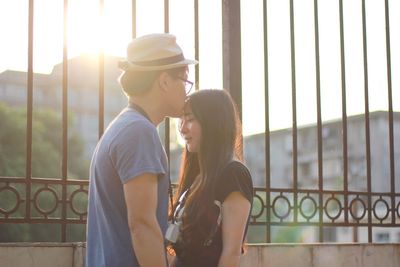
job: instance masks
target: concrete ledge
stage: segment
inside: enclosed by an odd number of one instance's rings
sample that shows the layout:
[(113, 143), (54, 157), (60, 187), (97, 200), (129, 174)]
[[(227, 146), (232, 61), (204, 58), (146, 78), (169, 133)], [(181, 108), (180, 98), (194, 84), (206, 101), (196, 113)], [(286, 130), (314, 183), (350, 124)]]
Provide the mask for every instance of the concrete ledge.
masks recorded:
[[(400, 266), (400, 244), (335, 244), (252, 244), (248, 245), (246, 254), (242, 257), (240, 267), (376, 267), (396, 267)], [(84, 267), (85, 257), (85, 243), (0, 243), (0, 266), (26, 267), (24, 266), (39, 267)]]
[(400, 266), (400, 244), (342, 244), (335, 243), (331, 244), (266, 244), (248, 245), (248, 252), (242, 257), (240, 266), (243, 267), (337, 267), (396, 267)]
[(0, 243), (0, 266), (27, 267), (25, 266), (36, 267), (84, 267), (85, 243)]

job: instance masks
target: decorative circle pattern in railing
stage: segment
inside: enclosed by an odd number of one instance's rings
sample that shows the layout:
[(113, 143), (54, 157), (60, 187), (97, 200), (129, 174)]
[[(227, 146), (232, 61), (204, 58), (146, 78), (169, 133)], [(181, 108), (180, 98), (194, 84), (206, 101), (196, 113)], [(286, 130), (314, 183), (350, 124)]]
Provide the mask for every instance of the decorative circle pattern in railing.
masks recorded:
[[(253, 208), (251, 212), (251, 217), (255, 220), (261, 217), (265, 208), (265, 204), (264, 201), (259, 195), (255, 194), (253, 198)], [(259, 209), (258, 211), (256, 210)]]
[[(381, 221), (385, 220), (389, 215), (390, 207), (389, 209), (389, 205), (382, 197), (380, 198), (374, 202), (373, 207), (373, 213), (376, 219), (380, 220)], [(383, 205), (383, 209), (378, 207), (381, 203)], [(382, 215), (383, 214), (385, 215)]]
[(275, 198), (274, 199), (272, 203), (272, 210), (275, 216), (279, 218), (281, 220), (283, 220), (288, 217), (292, 209), (289, 199), (281, 194)]
[[(299, 211), (302, 216), (308, 221), (310, 221), (315, 215), (317, 213), (318, 207), (316, 200), (309, 195), (305, 195), (301, 200), (299, 206)], [(307, 206), (307, 202), (310, 203), (309, 206), (308, 204)], [(311, 204), (311, 208), (310, 205), (310, 204)]]
[[(350, 209), (349, 207), (350, 213), (351, 215), (354, 220), (359, 221), (363, 219), (367, 211), (367, 209), (366, 205), (362, 199), (357, 195), (350, 203)], [(361, 212), (361, 215), (358, 215), (359, 212)], [(359, 208), (362, 207), (362, 209)]]
[(15, 195), (15, 201), (13, 204), (15, 205), (12, 207), (8, 207), (8, 209), (5, 207), (1, 205), (0, 206), (0, 213), (5, 215), (7, 216), (13, 213), (18, 210), (19, 207), (21, 202), (23, 202), (17, 189), (13, 187), (12, 187), (7, 183), (5, 186), (0, 188), (0, 199), (4, 199), (3, 194), (6, 194), (6, 192), (9, 192)]
[[(400, 194), (383, 193), (349, 192), (326, 190), (314, 190), (272, 189), (268, 191), (264, 188), (256, 188), (253, 200), (253, 206), (250, 224), (259, 225), (313, 226), (326, 227), (338, 226), (342, 227), (349, 226), (355, 227), (360, 226), (365, 227), (369, 225), (376, 227), (382, 226), (387, 227), (398, 227), (400, 215)], [(25, 179), (17, 178), (2, 178), (0, 180), (0, 224), (9, 221), (24, 223), (86, 224), (87, 210), (88, 181), (74, 180), (46, 179), (32, 178), (30, 187)], [(4, 203), (4, 198), (11, 199), (13, 203)], [(27, 203), (31, 203), (32, 210), (28, 213)], [(46, 206), (41, 202), (42, 198), (47, 200)], [(62, 209), (66, 210), (66, 213), (58, 212)], [(369, 220), (368, 216), (373, 217)]]
[[(0, 177), (0, 224), (12, 219), (14, 222), (29, 223), (33, 222), (38, 223), (65, 223), (82, 224), (86, 223), (88, 186), (88, 181), (80, 180), (70, 180), (64, 181), (60, 179), (31, 178), (30, 182), (31, 186), (27, 187), (28, 183), (26, 179), (10, 177)], [(70, 208), (63, 218), (61, 210), (67, 206)], [(31, 203), (31, 207), (27, 207), (27, 203)], [(63, 198), (63, 191), (67, 193)], [(66, 191), (61, 189), (66, 186)], [(29, 199), (25, 199), (29, 196)]]
[(81, 187), (80, 188), (72, 192), (70, 196), (70, 200), (69, 202), (71, 210), (77, 215), (79, 215), (82, 219), (82, 216), (86, 216), (87, 214), (87, 209), (81, 210), (75, 206), (79, 205), (77, 204), (78, 201), (74, 201), (78, 196), (80, 194), (85, 194), (87, 199), (88, 193), (89, 192)]
[[(57, 208), (60, 201), (55, 190), (51, 187), (50, 187), (46, 186), (41, 188), (37, 190), (35, 194), (34, 193), (33, 202), (34, 206), (39, 213), (46, 217), (51, 214), (54, 213)], [(44, 196), (46, 192), (51, 194), (48, 195), (51, 195), (53, 199), (52, 200), (47, 198), (46, 201), (48, 203), (53, 203), (53, 205), (51, 208), (47, 208), (47, 209), (40, 206), (40, 196)]]
[[(337, 220), (341, 215), (342, 211), (342, 205), (339, 199), (334, 196), (330, 196), (325, 202), (324, 210), (327, 217), (331, 219), (333, 221)], [(333, 211), (334, 213), (336, 210), (336, 215), (332, 215)], [(336, 209), (335, 207), (332, 207), (332, 205), (336, 205)]]

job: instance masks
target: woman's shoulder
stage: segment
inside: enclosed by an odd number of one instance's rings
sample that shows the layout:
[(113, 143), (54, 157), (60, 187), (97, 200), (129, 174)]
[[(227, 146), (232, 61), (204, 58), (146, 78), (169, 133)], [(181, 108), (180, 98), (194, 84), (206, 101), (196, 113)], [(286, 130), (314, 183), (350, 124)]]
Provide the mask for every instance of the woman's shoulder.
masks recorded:
[(251, 175), (249, 169), (241, 162), (235, 160), (227, 164), (227, 165), (222, 172), (218, 183), (216, 192), (219, 198), (223, 201), (228, 194), (232, 192), (237, 191), (241, 192), (245, 197), (251, 201), (253, 193), (253, 185)]
[(231, 160), (233, 161), (229, 162), (223, 170), (222, 173), (223, 176), (227, 175), (230, 176), (234, 175), (235, 176), (242, 176), (251, 178), (251, 174), (249, 170), (246, 165), (241, 162), (237, 160)]

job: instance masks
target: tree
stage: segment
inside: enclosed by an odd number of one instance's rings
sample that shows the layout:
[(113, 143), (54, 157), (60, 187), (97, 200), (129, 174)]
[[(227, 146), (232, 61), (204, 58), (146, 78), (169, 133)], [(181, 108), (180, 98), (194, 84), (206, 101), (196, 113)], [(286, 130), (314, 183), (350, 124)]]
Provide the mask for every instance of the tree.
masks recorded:
[[(35, 109), (33, 114), (32, 125), (32, 176), (43, 178), (61, 178), (62, 147), (62, 126), (60, 116), (54, 111), (43, 109)], [(0, 104), (0, 176), (21, 177), (25, 177), (26, 167), (26, 111), (21, 108), (13, 108), (4, 104)], [(55, 241), (59, 240), (59, 225), (53, 225), (4, 224), (0, 226), (0, 242), (21, 241)], [(73, 132), (73, 117), (69, 116), (68, 157), (68, 178), (87, 178), (89, 165), (88, 161), (84, 160), (83, 149), (83, 141), (78, 132)], [(0, 195), (0, 208), (5, 210), (9, 207), (13, 207), (16, 200), (15, 195), (3, 191)], [(54, 199), (50, 194), (44, 194), (40, 199), (40, 202), (51, 206)], [(24, 210), (17, 210), (13, 216), (24, 216)], [(16, 185), (15, 187), (23, 197), (23, 189)], [(61, 194), (59, 187), (55, 187), (57, 194)], [(86, 200), (83, 199), (79, 201), (83, 204)], [(31, 190), (35, 191), (35, 185), (33, 185)], [(76, 233), (71, 233), (72, 236), (77, 237)], [(0, 179), (0, 187), (2, 186)]]
[[(32, 125), (32, 177), (39, 177), (53, 178), (61, 176), (62, 144), (62, 129), (61, 118), (54, 111), (43, 109), (34, 110)], [(1, 123), (0, 132), (0, 175), (7, 176), (24, 177), (26, 166), (26, 111), (19, 108), (12, 108), (4, 104), (0, 104), (0, 119)], [(73, 178), (86, 179), (88, 176), (88, 161), (83, 158), (83, 141), (78, 133), (71, 131), (68, 138), (68, 177)], [(69, 115), (69, 130), (73, 124), (73, 117)]]

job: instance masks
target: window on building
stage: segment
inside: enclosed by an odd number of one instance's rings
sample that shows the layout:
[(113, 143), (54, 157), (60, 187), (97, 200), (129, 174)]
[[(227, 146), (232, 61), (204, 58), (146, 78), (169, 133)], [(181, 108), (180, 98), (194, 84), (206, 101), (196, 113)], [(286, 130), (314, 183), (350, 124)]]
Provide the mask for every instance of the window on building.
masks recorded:
[(337, 240), (337, 231), (336, 233), (337, 229), (335, 228), (325, 228), (324, 231), (324, 241), (327, 242), (336, 242)]
[(377, 233), (376, 236), (375, 241), (378, 242), (382, 243), (389, 242), (390, 238), (390, 236), (388, 232), (380, 232), (382, 233)]

